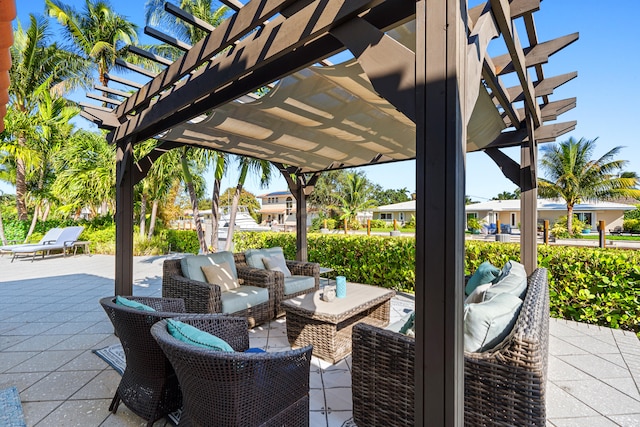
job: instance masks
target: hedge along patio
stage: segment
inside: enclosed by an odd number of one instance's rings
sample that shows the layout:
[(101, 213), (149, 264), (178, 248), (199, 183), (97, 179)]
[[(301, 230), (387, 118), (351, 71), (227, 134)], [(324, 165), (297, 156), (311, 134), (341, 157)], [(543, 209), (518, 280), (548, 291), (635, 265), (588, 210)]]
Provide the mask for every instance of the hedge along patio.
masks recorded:
[[(640, 251), (632, 250), (553, 246), (539, 245), (538, 250), (538, 265), (548, 269), (550, 293), (551, 313), (553, 317), (632, 331), (640, 334)], [(415, 271), (415, 239), (411, 237), (392, 237), (353, 235), (348, 236), (319, 234), (312, 233), (308, 236), (309, 260), (334, 269), (335, 274), (345, 275), (351, 281), (392, 288), (398, 291), (416, 292)], [(502, 266), (509, 260), (520, 260), (520, 249), (518, 244), (466, 241), (465, 274), (472, 274), (480, 263), (487, 260), (497, 266)], [(234, 242), (237, 252), (252, 248), (282, 246), (287, 258), (295, 255), (295, 236), (288, 233), (270, 233), (242, 232), (235, 236)]]
[[(549, 101), (554, 89), (577, 76), (575, 71), (546, 79), (542, 68), (550, 56), (578, 39), (577, 33), (539, 43), (533, 16), (540, 9), (540, 0), (492, 0), (472, 8), (457, 0), (253, 0), (246, 3), (223, 0), (235, 12), (216, 29), (172, 6), (167, 10), (209, 34), (193, 46), (181, 46), (187, 52), (175, 61), (137, 50), (139, 54), (167, 66), (157, 76), (128, 63), (119, 64), (152, 78), (126, 99), (110, 101), (104, 106), (83, 104), (82, 116), (110, 131), (109, 140), (117, 146), (116, 212), (117, 217), (115, 294), (132, 293), (133, 185), (145, 177), (154, 160), (168, 150), (185, 145), (213, 149), (272, 161), (280, 169), (296, 199), (297, 224), (306, 224), (306, 199), (322, 171), (410, 159), (416, 159), (417, 226), (416, 231), (416, 359), (425, 362), (416, 367), (416, 423), (448, 426), (459, 425), (463, 419), (462, 290), (464, 266), (464, 160), (467, 152), (483, 150), (498, 164), (506, 176), (522, 190), (521, 258), (530, 274), (536, 266), (536, 144), (551, 141), (574, 128), (575, 122), (544, 124), (575, 106), (575, 98)], [(133, 145), (153, 137), (163, 140), (152, 153), (134, 164)], [(313, 65), (347, 49), (355, 60), (325, 70)], [(298, 226), (295, 257), (304, 261), (308, 256), (306, 229)], [(491, 58), (486, 49), (492, 39), (499, 39), (506, 54)], [(520, 165), (499, 150), (510, 146), (521, 147)], [(267, 96), (256, 100), (247, 94), (272, 83), (276, 84)], [(514, 75), (515, 87), (506, 87), (501, 75)], [(308, 86), (286, 91), (301, 81), (311, 82)], [(519, 37), (517, 28), (524, 28), (527, 37)], [(123, 92), (105, 89), (117, 98)]]

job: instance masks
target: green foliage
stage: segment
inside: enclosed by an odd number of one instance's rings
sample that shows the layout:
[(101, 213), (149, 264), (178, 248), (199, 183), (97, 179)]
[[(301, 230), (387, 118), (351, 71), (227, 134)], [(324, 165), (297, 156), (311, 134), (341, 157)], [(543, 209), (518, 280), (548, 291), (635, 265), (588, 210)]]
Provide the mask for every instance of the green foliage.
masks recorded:
[(625, 232), (640, 233), (640, 219), (625, 219), (623, 222), (623, 229)]
[(190, 253), (197, 254), (199, 251), (199, 244), (197, 234), (195, 230), (165, 230), (166, 234), (166, 240), (169, 251), (169, 249), (174, 252)]
[(467, 217), (467, 226), (469, 230), (481, 230), (482, 226), (480, 222), (477, 218), (473, 217), (469, 217), (468, 219)]
[(374, 229), (384, 229), (389, 228), (389, 227), (386, 221), (381, 219), (372, 219), (370, 223), (371, 228)]
[(411, 219), (403, 225), (402, 229), (415, 229), (416, 225), (416, 220), (415, 215), (411, 215)]
[(633, 219), (640, 220), (640, 205), (636, 205), (636, 209), (624, 212), (624, 219)]
[(409, 191), (406, 187), (401, 189), (382, 189), (381, 185), (376, 184), (373, 187), (371, 198), (372, 198), (377, 206), (382, 206), (386, 205), (399, 203), (411, 200), (410, 196), (408, 195)]
[(572, 233), (569, 233), (567, 227), (567, 215), (558, 218), (558, 220), (551, 228), (550, 232), (554, 237), (559, 238), (566, 238), (572, 236), (580, 235), (583, 229), (589, 228), (585, 222), (580, 221), (576, 215), (573, 215), (572, 226)]

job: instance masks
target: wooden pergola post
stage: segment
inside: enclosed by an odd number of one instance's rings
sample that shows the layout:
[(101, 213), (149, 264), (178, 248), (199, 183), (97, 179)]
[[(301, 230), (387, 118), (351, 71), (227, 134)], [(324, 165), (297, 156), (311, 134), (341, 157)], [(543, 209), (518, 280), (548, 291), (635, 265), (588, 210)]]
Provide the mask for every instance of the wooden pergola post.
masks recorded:
[(130, 140), (122, 140), (117, 142), (116, 167), (116, 244), (115, 269), (115, 295), (133, 295), (133, 290), (133, 193), (134, 179), (132, 170), (133, 164), (133, 146)]
[[(421, 0), (416, 3), (416, 173), (417, 180), (416, 217), (416, 380), (415, 423), (421, 426), (463, 426), (463, 407), (464, 381), (462, 317), (464, 260), (464, 215), (465, 176), (464, 165), (466, 130), (464, 124), (464, 102), (467, 17), (466, 3), (454, 0)], [(443, 249), (436, 252), (426, 250), (427, 245)]]

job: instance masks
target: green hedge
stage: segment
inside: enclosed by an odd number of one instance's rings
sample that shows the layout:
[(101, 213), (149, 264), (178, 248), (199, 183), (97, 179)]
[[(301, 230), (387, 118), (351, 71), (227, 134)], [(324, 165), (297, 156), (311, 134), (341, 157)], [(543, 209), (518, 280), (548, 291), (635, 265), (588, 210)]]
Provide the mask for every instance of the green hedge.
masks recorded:
[[(413, 292), (415, 284), (414, 262), (415, 256), (415, 244), (413, 238), (357, 235), (343, 235), (308, 233), (308, 260), (312, 262), (318, 262), (324, 267), (333, 268), (336, 275), (344, 275), (352, 281), (390, 288), (403, 291)], [(240, 252), (250, 248), (281, 246), (287, 259), (296, 259), (296, 239), (294, 234), (290, 233), (252, 232), (242, 232), (234, 235), (234, 250)]]
[[(538, 265), (548, 269), (551, 307), (551, 315), (555, 317), (640, 332), (640, 251), (629, 250), (555, 246), (538, 246)], [(336, 273), (347, 276), (349, 280), (411, 292), (415, 291), (415, 242), (414, 238), (353, 235), (328, 235), (311, 233), (308, 237), (308, 259), (334, 269)], [(466, 241), (465, 274), (471, 274), (482, 261), (489, 261), (498, 267), (510, 260), (520, 261), (520, 249), (518, 244), (495, 242)], [(282, 246), (287, 259), (295, 259), (295, 235), (288, 233), (245, 233), (237, 233), (234, 240), (236, 251), (243, 251), (248, 248)]]

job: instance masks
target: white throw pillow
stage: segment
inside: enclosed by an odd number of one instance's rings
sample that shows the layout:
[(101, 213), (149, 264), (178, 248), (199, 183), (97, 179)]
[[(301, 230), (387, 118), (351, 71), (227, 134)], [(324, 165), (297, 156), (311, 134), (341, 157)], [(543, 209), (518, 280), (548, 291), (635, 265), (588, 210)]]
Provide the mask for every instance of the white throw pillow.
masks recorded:
[(464, 314), (464, 350), (470, 352), (483, 352), (495, 347), (503, 341), (509, 334), (513, 328), (519, 314), (523, 301), (516, 296), (509, 293), (501, 293), (490, 300), (479, 303), (465, 305)]

